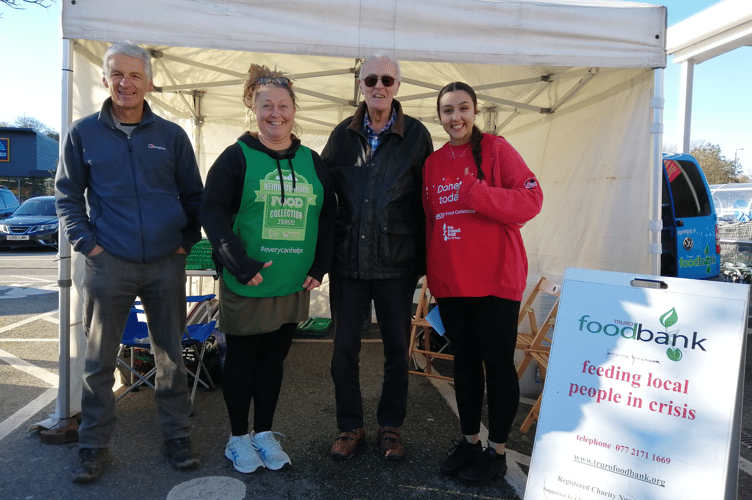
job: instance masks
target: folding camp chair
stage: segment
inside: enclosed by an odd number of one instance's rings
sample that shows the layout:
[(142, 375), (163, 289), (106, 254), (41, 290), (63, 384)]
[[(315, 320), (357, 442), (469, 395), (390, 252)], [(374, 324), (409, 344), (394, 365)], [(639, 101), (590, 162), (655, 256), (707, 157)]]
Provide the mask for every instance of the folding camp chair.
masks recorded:
[[(216, 313), (214, 295), (209, 295), (188, 297), (187, 301), (195, 304), (189, 310), (187, 321), (187, 326), (182, 339), (181, 344), (192, 353), (196, 361), (196, 367), (195, 372), (187, 367), (188, 374), (194, 378), (190, 398), (193, 403), (199, 382), (206, 388), (212, 391), (215, 387), (204, 361), (204, 356), (212, 335), (215, 329), (216, 321), (213, 317)], [(151, 350), (148, 333), (148, 325), (144, 322), (138, 320), (138, 314), (144, 311), (132, 307), (127, 321), (118, 356), (119, 365), (125, 367), (131, 374), (131, 386), (115, 400), (118, 401), (130, 392), (138, 390), (143, 384), (155, 389), (150, 380), (156, 373), (156, 366), (150, 368), (147, 372), (142, 374), (135, 365), (136, 350)], [(122, 355), (126, 347), (130, 349), (130, 365), (125, 362)], [(207, 379), (206, 382), (200, 378), (202, 369)]]
[[(146, 385), (154, 389), (154, 385), (150, 381), (156, 372), (156, 367), (152, 367), (146, 373), (142, 373), (136, 365), (136, 355), (139, 350), (149, 351), (150, 347), (147, 324), (138, 320), (138, 314), (143, 311), (133, 307), (129, 314), (119, 350), (117, 359), (118, 365), (127, 369), (130, 373), (130, 386), (126, 391), (116, 398), (116, 402), (123, 398), (128, 393), (139, 390), (140, 386)], [(124, 353), (126, 349), (130, 349), (130, 364), (126, 363), (124, 359)], [(137, 380), (133, 378), (137, 376)]]
[[(213, 294), (187, 297), (187, 301), (194, 303), (187, 314), (187, 331), (184, 335), (182, 345), (192, 351), (196, 364), (195, 374), (191, 369), (187, 368), (188, 372), (193, 378), (193, 385), (191, 393), (191, 401), (193, 402), (197, 387), (199, 383), (207, 389), (212, 390), (216, 387), (203, 360), (210, 338), (214, 332), (216, 324), (216, 317), (218, 313), (218, 302)], [(199, 378), (203, 369), (207, 380), (205, 382)]]
[[(416, 369), (409, 369), (409, 373), (417, 375), (452, 381), (452, 377), (443, 376), (433, 369), (433, 359), (453, 360), (455, 356), (443, 352), (450, 346), (449, 341), (442, 347), (435, 351), (431, 349), (432, 339), (432, 328), (426, 317), (429, 312), (429, 306), (431, 302), (435, 302), (427, 287), (427, 280), (423, 277), (423, 282), (419, 296), (415, 315), (411, 323), (411, 332), (408, 353), (408, 361), (412, 361)], [(424, 367), (420, 367), (418, 356), (422, 356), (425, 363)]]
[[(520, 380), (528, 367), (531, 361), (536, 360), (542, 377), (544, 381), (549, 358), (551, 339), (548, 335), (555, 322), (555, 318), (558, 308), (561, 285), (552, 282), (543, 277), (541, 277), (520, 310), (518, 325), (522, 324), (527, 316), (531, 333), (518, 333), (517, 348), (525, 352), (517, 371)], [(537, 297), (542, 293), (555, 298), (554, 303), (542, 322), (538, 323), (533, 305)], [(522, 432), (527, 432), (533, 421), (537, 419), (542, 399), (541, 393), (520, 428)]]

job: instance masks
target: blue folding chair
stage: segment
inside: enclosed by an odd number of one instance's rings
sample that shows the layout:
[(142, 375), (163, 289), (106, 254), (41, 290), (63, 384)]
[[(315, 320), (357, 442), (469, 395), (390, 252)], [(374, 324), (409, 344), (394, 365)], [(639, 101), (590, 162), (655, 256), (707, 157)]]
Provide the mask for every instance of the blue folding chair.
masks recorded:
[[(189, 312), (187, 320), (187, 326), (180, 344), (192, 351), (196, 361), (196, 367), (195, 372), (187, 367), (188, 374), (194, 378), (190, 398), (192, 404), (199, 383), (209, 390), (213, 390), (215, 386), (204, 362), (204, 355), (216, 326), (216, 320), (211, 318), (217, 313), (212, 306), (215, 295), (189, 296), (186, 301), (195, 303)], [(150, 380), (156, 373), (156, 366), (152, 367), (145, 373), (141, 373), (135, 365), (135, 354), (137, 349), (150, 350), (151, 346), (149, 340), (147, 322), (139, 321), (138, 314), (144, 312), (133, 306), (129, 315), (124, 332), (118, 356), (118, 364), (127, 369), (131, 374), (131, 386), (116, 399), (116, 403), (130, 392), (139, 390), (140, 386), (146, 385), (152, 389), (156, 388)], [(130, 364), (126, 363), (122, 355), (126, 347), (130, 349)], [(201, 380), (200, 376), (203, 369), (207, 381)]]

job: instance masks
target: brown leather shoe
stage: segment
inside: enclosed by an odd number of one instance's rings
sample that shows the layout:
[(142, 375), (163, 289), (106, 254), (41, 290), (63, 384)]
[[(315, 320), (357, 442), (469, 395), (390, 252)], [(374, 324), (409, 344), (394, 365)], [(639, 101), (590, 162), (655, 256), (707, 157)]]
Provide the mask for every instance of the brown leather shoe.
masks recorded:
[(332, 457), (339, 460), (346, 460), (352, 458), (355, 454), (359, 446), (365, 442), (365, 432), (363, 428), (360, 428), (353, 431), (344, 431), (339, 434), (338, 435), (330, 450)]
[(400, 432), (397, 428), (391, 427), (380, 427), (378, 430), (378, 440), (380, 449), (385, 458), (386, 459), (392, 461), (400, 461), (405, 458), (406, 450), (403, 444)]

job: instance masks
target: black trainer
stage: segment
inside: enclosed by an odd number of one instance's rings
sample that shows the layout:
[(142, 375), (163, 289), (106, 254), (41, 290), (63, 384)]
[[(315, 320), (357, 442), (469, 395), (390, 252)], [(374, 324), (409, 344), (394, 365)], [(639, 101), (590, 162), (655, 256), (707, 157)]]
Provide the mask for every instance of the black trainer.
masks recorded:
[(169, 458), (172, 465), (178, 470), (182, 471), (195, 469), (199, 467), (199, 454), (193, 451), (190, 437), (178, 438), (168, 440), (163, 442), (161, 449), (162, 453)]
[(463, 435), (459, 441), (453, 440), (454, 447), (448, 452), (449, 456), (441, 465), (440, 469), (443, 474), (449, 476), (454, 476), (480, 458), (483, 451), (482, 445), (479, 441), (474, 444), (469, 443)]
[(471, 465), (460, 472), (459, 477), (462, 482), (469, 485), (483, 485), (498, 477), (504, 477), (507, 471), (506, 454), (497, 454), (494, 449), (489, 447), (484, 450), (480, 458)]
[(106, 448), (82, 448), (78, 450), (79, 464), (72, 470), (72, 480), (74, 483), (83, 484), (91, 483), (100, 478), (109, 459), (109, 450)]

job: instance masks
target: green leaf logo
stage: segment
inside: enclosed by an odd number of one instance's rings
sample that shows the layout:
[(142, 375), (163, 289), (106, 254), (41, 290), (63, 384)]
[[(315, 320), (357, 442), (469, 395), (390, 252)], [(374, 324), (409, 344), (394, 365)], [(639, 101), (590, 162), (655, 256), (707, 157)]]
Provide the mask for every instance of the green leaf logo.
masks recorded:
[(707, 257), (710, 253), (708, 244), (707, 243), (704, 251), (704, 252)]
[(678, 319), (678, 316), (674, 307), (672, 309), (665, 313), (660, 317), (660, 321), (662, 325), (666, 328), (670, 327), (677, 323)]
[(671, 360), (676, 362), (680, 360), (682, 357), (682, 353), (680, 349), (678, 348), (668, 348), (667, 351), (667, 357)]

